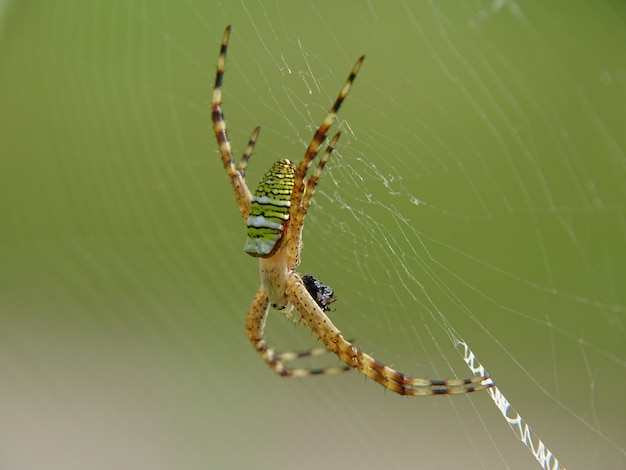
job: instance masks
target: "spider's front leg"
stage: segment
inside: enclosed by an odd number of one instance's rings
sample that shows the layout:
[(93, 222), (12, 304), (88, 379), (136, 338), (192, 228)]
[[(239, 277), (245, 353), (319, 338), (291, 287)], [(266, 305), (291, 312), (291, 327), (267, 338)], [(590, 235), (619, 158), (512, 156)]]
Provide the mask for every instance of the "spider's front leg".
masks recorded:
[(285, 377), (299, 377), (324, 374), (332, 374), (351, 370), (348, 367), (342, 366), (318, 369), (308, 369), (298, 368), (294, 369), (286, 367), (285, 363), (293, 360), (322, 355), (328, 353), (327, 348), (318, 348), (303, 352), (298, 352), (276, 353), (274, 349), (267, 347), (264, 337), (264, 332), (267, 315), (269, 311), (269, 300), (263, 285), (261, 285), (255, 296), (251, 307), (248, 314), (246, 325), (248, 337), (256, 350), (263, 358), (268, 365), (278, 374)]
[(268, 349), (264, 339), (264, 332), (266, 320), (269, 309), (269, 300), (265, 292), (264, 286), (261, 285), (256, 294), (248, 314), (246, 325), (247, 333), (249, 339), (255, 348), (272, 368), (275, 368), (273, 357), (274, 354)]
[(473, 377), (469, 379), (436, 380), (410, 377), (378, 361), (346, 340), (312, 297), (298, 274), (293, 273), (288, 282), (287, 295), (288, 300), (298, 312), (301, 318), (329, 350), (335, 354), (349, 367), (355, 368), (388, 389), (401, 395), (431, 395), (468, 393), (492, 387), (495, 383), (488, 377)]

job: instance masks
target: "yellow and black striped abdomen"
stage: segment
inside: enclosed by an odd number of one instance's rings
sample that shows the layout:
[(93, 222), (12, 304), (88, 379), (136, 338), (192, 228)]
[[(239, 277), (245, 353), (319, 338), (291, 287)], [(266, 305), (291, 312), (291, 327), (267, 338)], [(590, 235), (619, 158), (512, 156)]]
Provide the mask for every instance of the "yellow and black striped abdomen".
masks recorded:
[(262, 178), (252, 198), (249, 216), (247, 220), (247, 239), (243, 250), (252, 256), (259, 257), (268, 257), (274, 254), (278, 249), (285, 230), (288, 225), (292, 191), (294, 186), (295, 168), (292, 162), (286, 159), (282, 159), (273, 164), (269, 171)]

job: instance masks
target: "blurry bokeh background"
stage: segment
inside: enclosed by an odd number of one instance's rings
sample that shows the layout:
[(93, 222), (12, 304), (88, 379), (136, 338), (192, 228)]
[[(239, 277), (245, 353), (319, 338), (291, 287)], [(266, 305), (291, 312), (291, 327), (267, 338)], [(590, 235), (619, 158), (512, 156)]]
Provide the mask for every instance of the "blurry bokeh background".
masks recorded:
[[(626, 280), (626, 4), (618, 1), (517, 3), (479, 0), (462, 4), (329, 2), (101, 1), (0, 1), (0, 469), (344, 468), (540, 468), (528, 451), (514, 436), (487, 395), (400, 398), (356, 373), (290, 381), (275, 376), (248, 344), (244, 329), (246, 313), (259, 283), (257, 262), (242, 252), (245, 233), (211, 128), (209, 106), (219, 45), (225, 25), (233, 24), (224, 90), (224, 107), (235, 152), (240, 155), (254, 126), (263, 127), (248, 173), (251, 187), (277, 158), (298, 159), (360, 54), (368, 55), (336, 125), (344, 134), (322, 178), (306, 224), (302, 268), (333, 287), (339, 298), (331, 315), (339, 328), (368, 352), (412, 375), (441, 378), (470, 376), (452, 339), (458, 336), (468, 343), (514, 406), (564, 465), (570, 468), (625, 468)], [(289, 323), (273, 312), (268, 325), (268, 341), (282, 350), (299, 350), (319, 345), (307, 328)]]

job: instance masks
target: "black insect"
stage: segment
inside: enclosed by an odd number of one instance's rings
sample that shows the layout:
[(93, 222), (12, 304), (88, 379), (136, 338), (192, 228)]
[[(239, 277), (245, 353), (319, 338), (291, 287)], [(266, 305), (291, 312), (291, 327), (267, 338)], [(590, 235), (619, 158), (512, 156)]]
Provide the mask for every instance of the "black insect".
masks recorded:
[(311, 296), (322, 310), (326, 312), (330, 311), (329, 305), (337, 300), (331, 287), (325, 285), (313, 276), (308, 274), (301, 277), (305, 287)]

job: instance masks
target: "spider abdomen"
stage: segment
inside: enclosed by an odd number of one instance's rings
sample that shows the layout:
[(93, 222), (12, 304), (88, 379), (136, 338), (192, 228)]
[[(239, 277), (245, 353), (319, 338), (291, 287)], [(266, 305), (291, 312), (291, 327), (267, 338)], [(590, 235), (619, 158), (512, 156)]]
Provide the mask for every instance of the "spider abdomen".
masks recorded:
[(247, 239), (243, 250), (252, 256), (259, 257), (268, 257), (274, 254), (277, 250), (289, 221), (292, 191), (294, 186), (295, 172), (295, 167), (292, 162), (284, 158), (274, 163), (270, 169), (262, 178), (252, 198), (249, 215), (246, 222), (247, 226)]

